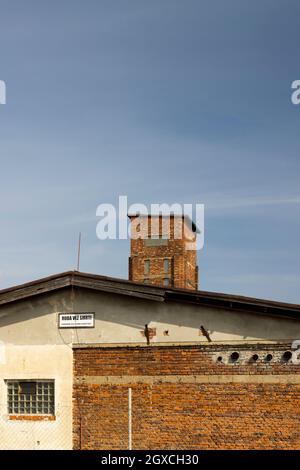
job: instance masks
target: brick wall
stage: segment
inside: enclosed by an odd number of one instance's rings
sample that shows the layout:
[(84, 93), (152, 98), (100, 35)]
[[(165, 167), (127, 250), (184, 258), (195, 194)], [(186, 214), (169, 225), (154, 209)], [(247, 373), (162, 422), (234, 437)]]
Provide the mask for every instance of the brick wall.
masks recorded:
[[(300, 367), (284, 361), (282, 356), (288, 345), (281, 345), (205, 346), (166, 346), (99, 348), (79, 348), (74, 350), (74, 449), (126, 449), (128, 445), (128, 388), (132, 387), (132, 442), (135, 449), (300, 449), (300, 435), (298, 423), (300, 416)], [(237, 362), (230, 362), (232, 352), (240, 353)], [(266, 356), (272, 353), (272, 360), (267, 363)], [(256, 361), (252, 360), (255, 353), (260, 357)]]

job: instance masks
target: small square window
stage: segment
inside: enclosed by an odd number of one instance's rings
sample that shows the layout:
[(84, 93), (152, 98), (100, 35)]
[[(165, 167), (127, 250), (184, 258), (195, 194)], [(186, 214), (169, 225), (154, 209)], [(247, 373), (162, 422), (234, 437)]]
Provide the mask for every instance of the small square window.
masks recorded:
[(37, 386), (36, 382), (19, 382), (19, 394), (22, 395), (28, 396), (29, 395), (36, 395), (36, 390)]

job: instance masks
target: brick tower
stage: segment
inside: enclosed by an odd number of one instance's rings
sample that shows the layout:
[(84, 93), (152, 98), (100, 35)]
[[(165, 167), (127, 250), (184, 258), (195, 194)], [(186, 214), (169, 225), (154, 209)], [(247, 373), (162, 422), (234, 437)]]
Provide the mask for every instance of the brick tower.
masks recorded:
[(143, 283), (168, 287), (181, 288), (196, 290), (198, 289), (198, 272), (196, 243), (197, 229), (195, 225), (190, 219), (185, 216), (170, 215), (166, 216), (162, 215), (157, 216), (133, 214), (135, 215), (129, 215), (131, 222), (131, 251), (129, 261), (129, 280)]

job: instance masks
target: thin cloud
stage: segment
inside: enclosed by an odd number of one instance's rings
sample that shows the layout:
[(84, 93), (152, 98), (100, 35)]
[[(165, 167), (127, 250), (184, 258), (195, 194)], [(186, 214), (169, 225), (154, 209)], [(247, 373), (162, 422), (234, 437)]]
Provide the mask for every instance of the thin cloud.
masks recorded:
[(240, 197), (238, 195), (233, 199), (227, 199), (221, 198), (214, 201), (209, 199), (205, 206), (208, 211), (220, 212), (225, 210), (228, 211), (235, 211), (240, 209), (251, 208), (255, 208), (272, 206), (293, 205), (300, 205), (300, 197), (284, 197), (280, 198), (276, 197), (272, 198)]

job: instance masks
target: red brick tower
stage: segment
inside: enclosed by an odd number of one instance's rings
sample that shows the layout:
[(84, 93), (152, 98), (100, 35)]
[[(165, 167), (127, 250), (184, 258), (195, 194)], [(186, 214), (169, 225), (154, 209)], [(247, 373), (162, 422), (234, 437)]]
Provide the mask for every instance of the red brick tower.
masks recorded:
[(153, 216), (144, 215), (129, 215), (131, 222), (131, 251), (129, 261), (129, 280), (150, 284), (162, 286), (198, 290), (198, 272), (196, 242), (197, 230), (195, 224), (190, 219), (185, 216), (170, 215), (168, 216), (159, 215)]

